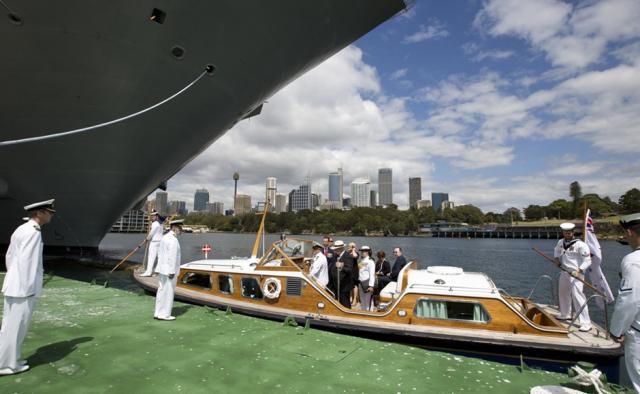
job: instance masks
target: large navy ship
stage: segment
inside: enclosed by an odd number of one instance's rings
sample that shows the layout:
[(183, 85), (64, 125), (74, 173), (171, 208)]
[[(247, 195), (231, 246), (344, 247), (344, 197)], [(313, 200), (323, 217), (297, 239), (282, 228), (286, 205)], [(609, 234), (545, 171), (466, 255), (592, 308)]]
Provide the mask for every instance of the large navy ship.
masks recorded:
[[(406, 7), (404, 0), (285, 0), (271, 1), (205, 0), (77, 1), (1, 0), (0, 5), (0, 45), (2, 52), (0, 75), (0, 246), (8, 244), (13, 229), (20, 224), (25, 204), (55, 197), (58, 215), (42, 232), (48, 250), (88, 254), (96, 251), (100, 241), (119, 216), (148, 195), (243, 118), (259, 113), (265, 100), (281, 88)], [(57, 135), (79, 129), (85, 131)]]

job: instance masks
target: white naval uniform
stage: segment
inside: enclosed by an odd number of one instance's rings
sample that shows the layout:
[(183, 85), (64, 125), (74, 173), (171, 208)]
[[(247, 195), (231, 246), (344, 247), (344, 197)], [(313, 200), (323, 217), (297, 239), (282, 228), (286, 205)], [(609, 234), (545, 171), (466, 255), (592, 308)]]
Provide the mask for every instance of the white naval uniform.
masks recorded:
[(6, 263), (7, 271), (2, 288), (4, 296), (4, 306), (2, 324), (0, 331), (0, 369), (7, 368), (15, 369), (19, 366), (18, 361), (21, 355), (21, 346), (27, 332), (37, 299), (42, 294), (43, 278), (43, 244), (39, 225), (32, 219), (17, 228), (11, 236), (10, 244), (6, 254)]
[[(177, 277), (180, 270), (180, 263), (181, 259), (180, 246), (176, 234), (172, 231), (164, 235), (160, 243), (160, 247), (158, 255), (158, 263), (155, 271), (158, 273), (159, 285), (156, 297), (156, 303), (154, 317), (166, 318), (171, 316), (172, 304), (173, 304), (174, 292), (177, 282)], [(172, 280), (168, 276), (173, 274)]]
[(327, 285), (329, 280), (328, 273), (328, 263), (326, 257), (323, 253), (319, 253), (313, 256), (313, 261), (310, 268), (309, 273), (324, 289)]
[[(560, 318), (566, 319), (572, 317), (571, 308), (571, 301), (573, 301), (573, 313), (577, 312), (581, 306), (585, 303), (586, 298), (583, 292), (583, 283), (570, 275), (564, 271), (560, 274), (559, 283), (559, 294)], [(574, 239), (572, 244), (565, 251), (564, 244), (564, 239), (560, 239), (557, 244), (554, 250), (554, 256), (560, 259), (562, 267), (570, 272), (577, 271), (579, 268), (583, 273), (588, 269), (591, 264), (590, 250), (586, 243), (578, 239)], [(580, 314), (579, 320), (581, 327), (587, 328), (592, 327), (587, 305)], [(583, 280), (585, 275), (580, 274)]]
[(359, 280), (360, 282), (358, 286), (361, 310), (373, 310), (373, 305), (372, 300), (373, 292), (366, 292), (368, 287), (375, 287), (375, 261), (369, 257), (364, 257), (358, 262), (359, 276)]
[(625, 256), (621, 263), (621, 279), (614, 311), (611, 320), (610, 333), (617, 337), (625, 335), (624, 345), (625, 349), (625, 362), (627, 371), (635, 390), (640, 393), (640, 247), (633, 252)]
[(148, 256), (146, 269), (143, 275), (150, 275), (154, 272), (154, 268), (155, 262), (163, 235), (163, 227), (157, 220), (152, 223), (150, 231), (147, 237), (148, 242), (149, 240)]

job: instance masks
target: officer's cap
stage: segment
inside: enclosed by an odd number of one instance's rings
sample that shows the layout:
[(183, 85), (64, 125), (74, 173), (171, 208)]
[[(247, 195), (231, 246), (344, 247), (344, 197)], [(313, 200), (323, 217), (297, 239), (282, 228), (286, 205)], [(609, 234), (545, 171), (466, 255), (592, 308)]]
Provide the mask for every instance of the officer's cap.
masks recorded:
[(573, 223), (566, 222), (561, 224), (560, 223), (560, 228), (564, 231), (573, 231), (575, 227), (575, 224)]
[(640, 225), (640, 213), (636, 213), (634, 214), (626, 215), (621, 217), (619, 222), (622, 227), (626, 229), (633, 227), (637, 225)]
[(365, 245), (359, 248), (361, 249), (358, 250), (362, 251), (366, 251), (371, 252), (371, 248), (368, 246)]
[(52, 200), (48, 200), (35, 203), (25, 206), (24, 207), (25, 211), (28, 211), (41, 210), (43, 209), (55, 214), (54, 203), (55, 199), (50, 199)]
[(148, 215), (155, 216), (153, 215), (158, 215), (158, 212), (155, 210), (154, 210)]
[(180, 219), (176, 220), (171, 220), (169, 223), (170, 226), (177, 225), (182, 226), (184, 223), (184, 219)]
[(313, 242), (312, 248), (315, 249), (322, 249), (324, 248), (323, 245), (320, 244), (316, 242)]

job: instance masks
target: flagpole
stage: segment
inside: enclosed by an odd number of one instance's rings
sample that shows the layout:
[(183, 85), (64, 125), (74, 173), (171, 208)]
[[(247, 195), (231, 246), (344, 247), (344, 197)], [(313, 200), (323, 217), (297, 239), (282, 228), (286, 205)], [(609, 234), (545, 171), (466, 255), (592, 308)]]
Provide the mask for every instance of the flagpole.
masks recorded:
[(588, 202), (584, 201), (583, 216), (583, 240), (586, 244), (587, 242), (587, 203)]

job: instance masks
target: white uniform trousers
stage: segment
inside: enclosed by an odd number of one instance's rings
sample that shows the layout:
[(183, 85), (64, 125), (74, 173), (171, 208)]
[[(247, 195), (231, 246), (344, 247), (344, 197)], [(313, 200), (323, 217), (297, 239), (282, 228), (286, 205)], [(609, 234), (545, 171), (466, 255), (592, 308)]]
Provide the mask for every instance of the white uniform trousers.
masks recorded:
[(373, 292), (366, 292), (366, 288), (363, 288), (363, 286), (361, 282), (358, 286), (360, 303), (360, 308), (361, 310), (370, 311), (374, 309), (373, 306), (372, 298), (373, 296)]
[(158, 290), (156, 296), (155, 317), (166, 318), (171, 316), (173, 300), (174, 298), (174, 292), (177, 282), (177, 274), (173, 279), (169, 279), (168, 275), (160, 274), (158, 274), (159, 284)]
[(640, 393), (640, 332), (630, 328), (625, 334), (624, 349), (625, 347), (625, 365), (630, 379), (634, 389), (636, 392)]
[(37, 300), (34, 295), (29, 297), (4, 297), (4, 304), (2, 324), (0, 331), (0, 369), (8, 367), (15, 370), (18, 366), (17, 363), (21, 355), (21, 350), (22, 344), (26, 335)]
[[(572, 277), (567, 272), (562, 272), (559, 279), (559, 296), (560, 318), (572, 318), (573, 316), (585, 302), (586, 298), (583, 292), (583, 283)], [(579, 322), (581, 326), (587, 327), (591, 326), (591, 322), (587, 305), (579, 315)], [(573, 300), (573, 314), (571, 311), (571, 306)]]
[(148, 256), (146, 269), (143, 275), (151, 275), (153, 272), (160, 245), (160, 241), (149, 241)]

